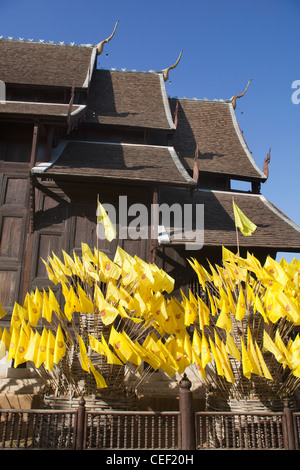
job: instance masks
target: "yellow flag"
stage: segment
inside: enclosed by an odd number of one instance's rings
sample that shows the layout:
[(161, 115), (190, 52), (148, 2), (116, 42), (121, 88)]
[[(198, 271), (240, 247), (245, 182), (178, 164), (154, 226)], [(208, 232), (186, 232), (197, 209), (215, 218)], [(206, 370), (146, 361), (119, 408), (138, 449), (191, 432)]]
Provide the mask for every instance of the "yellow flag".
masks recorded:
[(58, 363), (62, 357), (64, 357), (66, 350), (66, 346), (64, 337), (62, 329), (60, 325), (58, 325), (58, 327), (55, 340), (54, 355), (54, 363), (58, 365)]
[(43, 295), (42, 314), (42, 318), (44, 318), (49, 322), (51, 322), (52, 314), (52, 308), (51, 308), (48, 296), (45, 290), (43, 288)]
[(136, 349), (143, 361), (150, 365), (154, 370), (158, 370), (162, 363), (162, 361), (160, 358), (144, 348), (136, 341), (134, 344)]
[(86, 347), (80, 335), (78, 335), (79, 341), (80, 354), (81, 364), (82, 369), (89, 373), (90, 373), (89, 364), (89, 363), (86, 351)]
[(217, 374), (223, 377), (224, 377), (224, 374), (222, 364), (220, 358), (220, 357), (217, 346), (214, 343), (210, 337), (209, 338), (210, 348), (211, 350), (215, 365)]
[(233, 200), (233, 207), (235, 222), (236, 227), (238, 227), (243, 235), (246, 236), (251, 236), (256, 229), (257, 227), (254, 223), (249, 220), (241, 210), (235, 203)]
[(252, 370), (253, 372), (253, 367), (247, 351), (246, 346), (245, 346), (242, 338), (241, 337), (241, 342), (242, 358), (242, 362), (243, 374), (246, 378), (250, 379), (251, 375)]
[(198, 307), (199, 325), (201, 330), (203, 331), (205, 325), (209, 325), (210, 320), (209, 319), (210, 312), (207, 306), (203, 300), (198, 296), (197, 297), (198, 303)]
[(107, 386), (107, 385), (104, 378), (94, 366), (89, 358), (87, 356), (87, 362), (90, 369), (95, 379), (97, 388), (106, 388)]
[(92, 314), (94, 311), (94, 307), (93, 303), (85, 292), (82, 288), (78, 282), (77, 289), (78, 287), (78, 296), (80, 304), (80, 312), (83, 313), (88, 313)]
[(19, 339), (17, 348), (16, 349), (14, 359), (14, 367), (16, 367), (20, 364), (21, 364), (27, 361), (24, 357), (26, 353), (29, 342), (30, 333), (30, 329), (29, 331), (26, 324), (24, 319), (21, 327)]
[(243, 289), (241, 286), (240, 290), (237, 304), (236, 309), (235, 316), (238, 321), (242, 321), (246, 312), (246, 303)]
[(225, 346), (227, 351), (231, 356), (239, 361), (241, 360), (241, 357), (240, 352), (234, 341), (234, 340), (228, 331), (226, 333), (226, 342)]
[(283, 364), (287, 364), (285, 359), (283, 355), (277, 346), (272, 340), (266, 331), (264, 330), (263, 344), (264, 348), (273, 354), (278, 362)]
[(114, 353), (110, 350), (108, 345), (104, 338), (103, 333), (101, 337), (101, 342), (95, 338), (91, 335), (89, 335), (89, 342), (91, 349), (102, 355), (106, 356), (107, 360), (107, 363), (110, 364), (122, 365), (122, 363)]
[(283, 340), (282, 339), (278, 330), (276, 330), (275, 337), (275, 343), (281, 353), (284, 357), (289, 368), (291, 369), (293, 368), (292, 363), (292, 355), (289, 351), (285, 345)]
[(123, 363), (127, 363), (126, 362), (131, 360), (132, 353), (132, 349), (129, 346), (122, 334), (116, 331), (114, 327), (112, 325), (110, 333), (109, 342), (116, 352), (117, 355)]
[(268, 318), (274, 323), (276, 323), (279, 319), (285, 315), (285, 311), (282, 305), (279, 301), (278, 299), (278, 295), (270, 289), (267, 289), (266, 293), (264, 297), (265, 311)]
[(117, 234), (116, 230), (108, 216), (108, 215), (101, 203), (98, 200), (97, 215), (97, 224), (99, 223), (103, 224), (106, 239), (110, 242), (115, 238)]
[(212, 359), (209, 348), (209, 345), (206, 337), (203, 333), (201, 343), (201, 360), (202, 368), (205, 369), (205, 367)]
[(216, 326), (230, 332), (232, 328), (232, 322), (230, 316), (230, 311), (228, 307), (225, 303), (224, 301), (222, 302), (221, 311), (216, 322)]
[(248, 355), (252, 365), (252, 372), (257, 375), (262, 376), (262, 373), (258, 357), (254, 346), (251, 332), (249, 327), (249, 325), (247, 329), (248, 333), (247, 341)]
[(221, 343), (221, 348), (219, 349), (220, 353), (220, 357), (225, 377), (228, 382), (233, 383), (235, 382), (234, 374), (233, 373), (230, 362), (225, 345), (222, 341)]
[(97, 306), (99, 310), (99, 314), (101, 318), (104, 325), (108, 325), (112, 323), (118, 315), (119, 313), (118, 309), (105, 300), (102, 294), (99, 289), (99, 290), (95, 290), (94, 294), (94, 298), (96, 302)]
[(20, 334), (19, 333), (19, 328), (15, 327), (13, 327), (11, 333), (11, 338), (10, 343), (7, 360), (8, 361), (14, 358), (17, 350), (19, 339)]
[(47, 351), (45, 363), (45, 367), (48, 371), (52, 371), (53, 369), (54, 363), (55, 343), (55, 337), (50, 329), (48, 332), (47, 349)]
[(10, 334), (6, 328), (5, 327), (1, 336), (0, 345), (0, 361), (4, 356), (5, 358), (6, 353), (9, 349), (11, 337), (10, 338)]
[(56, 285), (58, 284), (59, 280), (56, 276), (53, 271), (48, 264), (48, 263), (44, 262), (46, 261), (42, 259), (43, 262), (46, 268), (49, 280), (55, 284)]
[(6, 312), (1, 303), (0, 301), (0, 319), (2, 319), (6, 314)]
[(65, 301), (64, 312), (69, 321), (71, 321), (73, 313), (76, 312), (80, 312), (81, 308), (81, 305), (77, 296), (72, 286), (70, 286), (70, 290), (68, 292), (66, 298), (65, 296)]
[[(23, 319), (28, 319), (28, 313), (26, 309), (18, 304), (19, 303), (15, 302), (11, 318), (11, 327), (16, 327), (20, 328)], [(27, 297), (29, 297), (29, 294), (27, 294)]]
[(35, 364), (38, 369), (41, 365), (41, 364), (45, 362), (47, 358), (47, 350), (48, 336), (48, 332), (46, 328), (44, 326), (43, 331), (40, 340), (38, 350), (36, 362)]
[(268, 324), (269, 322), (265, 312), (259, 295), (257, 293), (255, 296), (254, 305), (254, 309), (255, 313), (257, 310), (262, 316), (265, 322)]
[(264, 377), (268, 379), (273, 380), (273, 378), (267, 366), (263, 357), (263, 355), (257, 344), (257, 342), (255, 342), (255, 345), (257, 356), (259, 360)]
[(38, 350), (41, 338), (38, 332), (36, 331), (31, 330), (31, 335), (29, 341), (29, 342), (25, 356), (26, 361), (31, 361), (36, 365), (37, 362)]
[(41, 310), (40, 306), (36, 303), (34, 301), (31, 296), (28, 296), (28, 313), (29, 321), (30, 325), (36, 327), (39, 320), (41, 316)]
[(158, 347), (160, 352), (163, 359), (163, 361), (161, 365), (161, 368), (170, 378), (174, 376), (174, 374), (178, 371), (179, 367), (177, 363), (170, 350), (163, 344), (161, 340), (158, 340), (156, 344)]

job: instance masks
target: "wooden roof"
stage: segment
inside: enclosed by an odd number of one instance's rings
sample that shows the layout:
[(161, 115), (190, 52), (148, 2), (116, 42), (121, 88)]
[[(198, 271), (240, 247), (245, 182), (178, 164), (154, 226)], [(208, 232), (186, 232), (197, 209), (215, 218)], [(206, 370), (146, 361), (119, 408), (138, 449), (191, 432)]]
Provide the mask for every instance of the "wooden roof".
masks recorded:
[(84, 89), (88, 87), (92, 73), (96, 58), (96, 48), (94, 47), (63, 45), (57, 44), (0, 39), (0, 79), (7, 84), (29, 85), (55, 87), (72, 87), (74, 79), (75, 88), (80, 89)]
[(164, 130), (176, 130), (172, 119), (164, 83), (162, 73), (141, 72), (127, 71), (112, 71), (99, 69), (94, 71), (88, 98), (88, 108), (84, 122), (94, 123), (112, 126), (122, 126)]
[[(267, 247), (276, 249), (279, 251), (292, 251), (300, 252), (300, 228), (263, 196), (259, 194), (203, 190), (195, 190), (192, 198), (189, 194), (189, 192), (173, 188), (161, 188), (160, 193), (160, 204), (165, 203), (172, 204), (176, 202), (183, 206), (183, 204), (193, 204), (194, 210), (196, 204), (204, 204), (204, 246), (236, 246), (237, 244), (232, 202), (233, 198), (235, 202), (250, 220), (257, 225), (257, 228), (251, 236), (246, 237), (239, 232), (239, 243), (241, 247)], [(186, 241), (195, 239), (195, 233), (191, 232), (186, 233), (187, 240), (183, 241), (175, 237), (172, 229), (171, 237), (172, 243), (186, 243)], [(196, 217), (194, 212), (194, 221), (193, 230), (196, 229)]]
[(108, 181), (129, 182), (134, 182), (138, 184), (153, 183), (162, 185), (166, 184), (180, 186), (195, 186), (195, 182), (188, 174), (180, 162), (173, 148), (167, 147), (131, 144), (104, 143), (100, 142), (64, 141), (56, 150), (52, 162), (35, 166), (33, 174), (41, 174), (55, 178), (61, 177), (71, 179), (77, 178), (86, 179), (99, 179)]
[[(262, 171), (258, 168), (249, 150), (238, 125), (232, 104), (229, 102), (200, 100), (178, 99), (178, 121), (176, 133), (174, 135), (173, 145), (179, 156), (189, 169), (193, 170), (194, 159), (197, 143), (199, 147), (198, 162), (198, 166), (201, 173), (221, 174), (230, 176), (237, 179), (256, 180), (264, 181), (266, 178)], [(173, 113), (175, 113), (177, 102), (174, 98), (170, 100), (170, 105)]]

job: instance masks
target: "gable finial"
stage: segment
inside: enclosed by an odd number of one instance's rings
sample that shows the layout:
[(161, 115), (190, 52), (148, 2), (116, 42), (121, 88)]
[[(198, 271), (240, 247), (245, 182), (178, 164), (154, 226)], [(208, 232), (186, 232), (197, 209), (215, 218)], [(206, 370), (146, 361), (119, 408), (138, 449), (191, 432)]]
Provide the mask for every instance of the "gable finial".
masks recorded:
[(265, 157), (263, 168), (263, 172), (266, 177), (267, 179), (269, 175), (269, 165), (271, 157), (271, 148), (270, 148), (266, 158)]
[(236, 99), (240, 98), (244, 96), (248, 88), (250, 83), (253, 79), (250, 79), (248, 82), (248, 83), (243, 93), (241, 94), (236, 95), (231, 98), (232, 106), (233, 104), (233, 109), (236, 109)]
[(115, 33), (119, 20), (115, 23), (115, 25), (114, 29), (111, 35), (106, 39), (98, 43), (97, 48), (97, 55), (100, 55), (103, 51), (104, 44), (109, 42), (113, 37)]
[(165, 83), (168, 79), (169, 73), (170, 70), (175, 68), (178, 64), (180, 60), (182, 53), (182, 49), (177, 60), (173, 65), (163, 70), (162, 69), (163, 76)]

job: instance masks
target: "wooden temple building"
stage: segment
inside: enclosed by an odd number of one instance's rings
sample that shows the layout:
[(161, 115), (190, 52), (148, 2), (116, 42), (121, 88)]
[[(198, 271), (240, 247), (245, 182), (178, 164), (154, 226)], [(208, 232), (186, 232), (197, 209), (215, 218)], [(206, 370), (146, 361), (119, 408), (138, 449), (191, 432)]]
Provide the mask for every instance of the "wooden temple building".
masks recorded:
[[(251, 237), (239, 236), (241, 254), (248, 250), (263, 260), (267, 254), (275, 256), (278, 251), (300, 252), (300, 228), (261, 194), (261, 187), (268, 175), (258, 167), (244, 140), (235, 115), (235, 102), (238, 97), (217, 101), (169, 98), (165, 87), (168, 71), (152, 72), (106, 70), (97, 67), (101, 45), (66, 45), (5, 39), (0, 39), (0, 80), (5, 83), (5, 100), (0, 101), (0, 298), (6, 312), (11, 313), (14, 302), (23, 302), (26, 292), (51, 285), (59, 299), (60, 293), (50, 282), (43, 262), (52, 252), (62, 257), (62, 251), (80, 253), (82, 241), (96, 247), (96, 210), (98, 193), (101, 202), (113, 204), (117, 210), (120, 196), (127, 196), (128, 207), (139, 202), (149, 208), (148, 237), (133, 240), (130, 236), (119, 238), (119, 219), (115, 220), (118, 236), (110, 243), (106, 240), (98, 240), (100, 249), (113, 258), (117, 244), (131, 254), (156, 263), (176, 279), (176, 289), (190, 287), (192, 273), (186, 258), (193, 256), (203, 263), (207, 258), (213, 262), (220, 261), (222, 245), (236, 251), (237, 243), (231, 198), (258, 227)], [(159, 220), (153, 221), (166, 230), (166, 237), (152, 237), (150, 209), (152, 204), (190, 204), (195, 211), (197, 204), (204, 206), (204, 246), (193, 248), (193, 241), (176, 236), (176, 226), (169, 227)], [(230, 186), (234, 180), (249, 182), (249, 192), (233, 191)], [(203, 228), (192, 227), (192, 235)], [(9, 323), (4, 317), (1, 327)]]

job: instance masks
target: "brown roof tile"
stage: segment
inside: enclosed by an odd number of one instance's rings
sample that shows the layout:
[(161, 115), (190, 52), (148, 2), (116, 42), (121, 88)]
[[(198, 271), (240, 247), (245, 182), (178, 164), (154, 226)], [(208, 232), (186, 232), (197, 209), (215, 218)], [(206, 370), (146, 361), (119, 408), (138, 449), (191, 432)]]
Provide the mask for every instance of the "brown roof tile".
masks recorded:
[(152, 129), (169, 130), (174, 128), (162, 74), (146, 72), (120, 71), (111, 71), (99, 69), (94, 71), (88, 98), (88, 110), (85, 119), (86, 122), (118, 126), (131, 126)]
[[(171, 188), (161, 188), (160, 195), (160, 203), (174, 204), (176, 202), (182, 204), (193, 204), (194, 210), (196, 204), (204, 204), (204, 246), (236, 246), (236, 231), (235, 227), (232, 203), (233, 197), (235, 202), (250, 220), (258, 226), (255, 232), (249, 237), (243, 236), (239, 230), (239, 243), (241, 247), (267, 247), (277, 249), (280, 251), (300, 251), (300, 228), (271, 203), (262, 195), (253, 194), (203, 190), (194, 192), (192, 199), (188, 192), (179, 189)], [(190, 232), (185, 235), (191, 239), (195, 237), (195, 233)], [(196, 218), (194, 211), (194, 231)], [(176, 242), (173, 235), (173, 242)]]
[(74, 79), (75, 88), (87, 88), (96, 57), (96, 49), (91, 47), (52, 44), (0, 39), (0, 79), (8, 84), (38, 85), (43, 86), (72, 87)]
[[(218, 101), (218, 102), (213, 101), (180, 99), (178, 105), (178, 123), (176, 132), (174, 136), (173, 144), (180, 158), (185, 161), (188, 168), (192, 169), (197, 143), (199, 147), (198, 165), (200, 172), (207, 173), (222, 174), (244, 179), (256, 179), (265, 180), (266, 178), (256, 165), (249, 150), (248, 149), (238, 125), (233, 108), (231, 103)], [(170, 105), (173, 113), (175, 112), (177, 99), (170, 99)]]
[(195, 181), (188, 174), (181, 164), (173, 148), (171, 147), (164, 147), (140, 145), (99, 143), (89, 142), (67, 141), (62, 143), (55, 160), (52, 165), (46, 164), (38, 165), (33, 169), (33, 173), (42, 173), (54, 177), (67, 177), (71, 179), (75, 177), (101, 179), (110, 181), (112, 180), (134, 182), (142, 184), (147, 183), (165, 184), (183, 186), (195, 186)]

